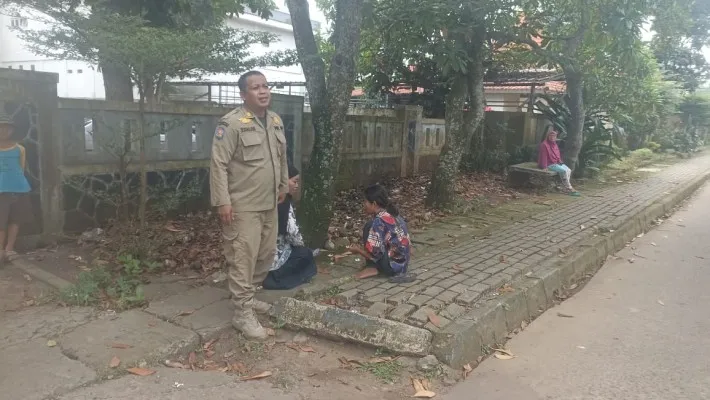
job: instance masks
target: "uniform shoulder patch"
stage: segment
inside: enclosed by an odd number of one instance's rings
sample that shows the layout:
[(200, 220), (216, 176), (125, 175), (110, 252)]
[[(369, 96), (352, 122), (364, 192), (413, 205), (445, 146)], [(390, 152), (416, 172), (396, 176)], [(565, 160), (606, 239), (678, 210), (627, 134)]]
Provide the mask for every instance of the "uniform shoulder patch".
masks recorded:
[(220, 120), (218, 123), (218, 126), (222, 126), (227, 127), (229, 126), (229, 123), (228, 122), (224, 120)]
[(225, 127), (220, 125), (219, 127), (218, 125), (215, 131), (215, 138), (218, 140), (224, 139), (223, 138), (226, 132)]

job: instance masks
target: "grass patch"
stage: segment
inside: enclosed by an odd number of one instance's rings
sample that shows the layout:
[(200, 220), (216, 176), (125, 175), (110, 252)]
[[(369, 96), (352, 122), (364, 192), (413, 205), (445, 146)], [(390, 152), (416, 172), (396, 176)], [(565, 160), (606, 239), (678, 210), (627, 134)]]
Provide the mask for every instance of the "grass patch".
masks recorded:
[(672, 154), (660, 153), (655, 153), (649, 149), (643, 148), (630, 152), (627, 156), (620, 160), (615, 160), (609, 163), (603, 170), (603, 175), (609, 175), (635, 171), (636, 169), (658, 163), (678, 161), (678, 157)]
[(120, 310), (141, 306), (145, 303), (145, 299), (142, 282), (142, 275), (148, 272), (155, 272), (161, 267), (158, 263), (142, 261), (129, 255), (118, 256), (119, 265), (117, 270), (111, 270), (103, 265), (94, 265), (90, 270), (81, 272), (77, 278), (77, 282), (60, 293), (61, 300), (68, 305), (83, 306), (91, 306), (102, 305)]
[(391, 361), (372, 363), (365, 363), (358, 367), (359, 370), (367, 372), (371, 374), (383, 382), (388, 383), (392, 383), (396, 382), (403, 367), (396, 359)]

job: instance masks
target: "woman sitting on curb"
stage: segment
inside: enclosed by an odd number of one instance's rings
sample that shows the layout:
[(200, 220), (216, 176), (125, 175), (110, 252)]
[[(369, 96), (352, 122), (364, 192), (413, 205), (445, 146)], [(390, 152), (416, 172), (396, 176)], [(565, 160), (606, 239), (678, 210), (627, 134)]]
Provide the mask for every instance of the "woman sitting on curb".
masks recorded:
[(364, 209), (366, 214), (370, 215), (374, 218), (365, 224), (363, 231), (363, 249), (357, 245), (350, 246), (349, 250), (355, 254), (359, 254), (366, 259), (366, 268), (356, 276), (360, 279), (378, 275), (389, 277), (391, 283), (405, 283), (414, 281), (415, 276), (407, 274), (410, 257), (411, 244), (406, 223), (400, 215), (396, 206), (389, 201), (386, 189), (379, 185), (373, 185), (365, 189)]
[(558, 133), (551, 129), (540, 144), (538, 150), (538, 167), (541, 169), (545, 169), (559, 174), (562, 179), (565, 191), (572, 196), (580, 197), (580, 193), (575, 190), (570, 183), (571, 173), (571, 169), (562, 162), (559, 148), (557, 142)]

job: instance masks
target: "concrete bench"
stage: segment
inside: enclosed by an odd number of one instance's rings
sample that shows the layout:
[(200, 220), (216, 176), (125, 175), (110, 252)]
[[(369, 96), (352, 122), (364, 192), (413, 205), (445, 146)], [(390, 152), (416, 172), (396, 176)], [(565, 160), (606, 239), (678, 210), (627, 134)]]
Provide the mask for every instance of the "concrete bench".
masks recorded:
[(545, 170), (538, 168), (537, 163), (533, 162), (528, 162), (519, 164), (508, 166), (508, 181), (510, 186), (516, 188), (527, 187), (531, 187), (548, 189), (555, 186), (555, 182), (556, 178), (559, 178), (559, 174), (545, 169)]

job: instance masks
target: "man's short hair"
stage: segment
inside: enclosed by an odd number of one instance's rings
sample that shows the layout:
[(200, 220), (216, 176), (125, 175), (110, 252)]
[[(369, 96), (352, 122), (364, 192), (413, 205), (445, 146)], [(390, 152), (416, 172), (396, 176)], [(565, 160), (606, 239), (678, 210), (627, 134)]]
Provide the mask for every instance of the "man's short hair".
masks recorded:
[(265, 76), (264, 74), (258, 71), (254, 70), (242, 74), (238, 80), (238, 86), (240, 90), (240, 92), (246, 92), (247, 90), (247, 81), (249, 77), (254, 76)]

